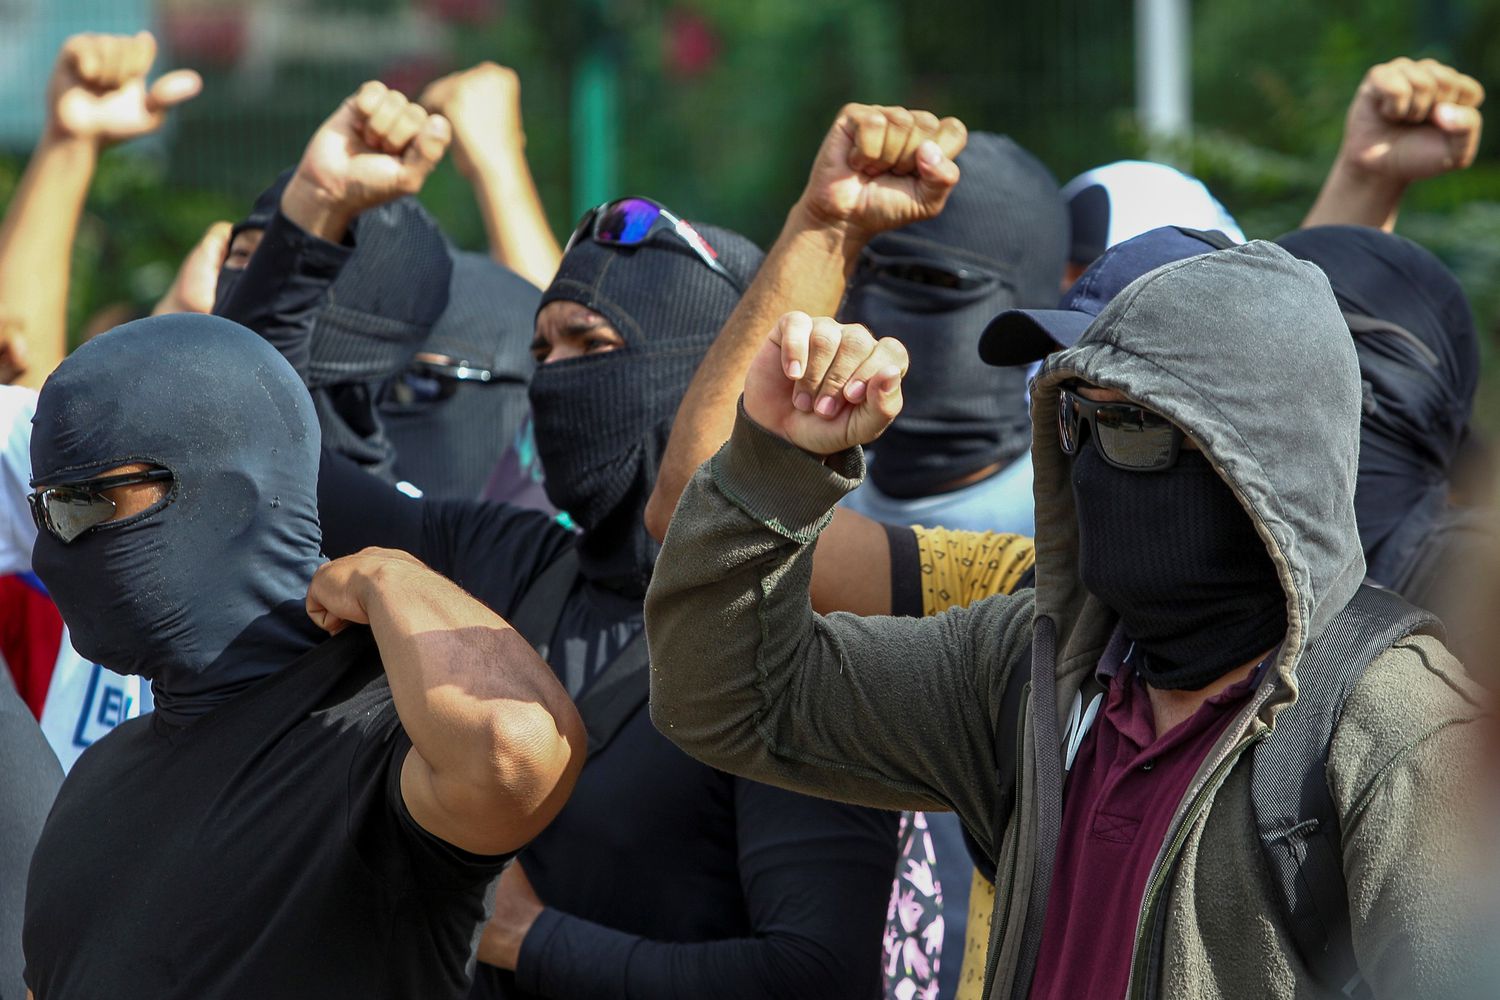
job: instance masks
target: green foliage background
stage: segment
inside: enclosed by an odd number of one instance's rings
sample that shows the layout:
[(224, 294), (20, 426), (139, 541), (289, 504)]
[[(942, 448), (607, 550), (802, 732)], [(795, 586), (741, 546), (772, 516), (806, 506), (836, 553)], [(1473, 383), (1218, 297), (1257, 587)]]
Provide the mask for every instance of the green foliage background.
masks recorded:
[[(521, 72), (529, 154), (555, 230), (565, 235), (581, 206), (572, 203), (570, 93), (582, 52), (608, 52), (618, 64), (619, 191), (657, 196), (690, 217), (737, 228), (763, 243), (773, 239), (833, 112), (846, 100), (908, 103), (961, 117), (973, 128), (1007, 132), (1041, 155), (1061, 181), (1092, 165), (1145, 152), (1132, 120), (1134, 61), (1132, 5), (1124, 0), (1061, 0), (1037, 6), (976, 0), (914, 4), (883, 0), (492, 0), (479, 23), (453, 23), (438, 73), (490, 57)], [(1367, 66), (1398, 55), (1436, 55), (1500, 89), (1500, 0), (1197, 0), (1192, 4), (1194, 135), (1174, 156), (1209, 184), (1252, 236), (1273, 236), (1294, 226), (1311, 201), (1338, 142), (1345, 106)], [(237, 98), (226, 71), (207, 71), (205, 96), (182, 110), (166, 140), (105, 156), (78, 246), (72, 307), (75, 329), (109, 303), (144, 309), (164, 289), (183, 254), (212, 219), (236, 217), (279, 168), (293, 162), (312, 127), (362, 79), (388, 67), (280, 65), (271, 97)], [(1500, 165), (1492, 129), (1474, 169), (1417, 186), (1409, 196), (1400, 231), (1429, 245), (1455, 268), (1469, 291), (1488, 346), (1500, 321)], [(442, 168), (422, 197), (458, 243), (478, 247), (483, 239), (471, 196), (451, 165)], [(672, 54), (683, 21), (707, 27), (717, 49), (706, 69), (687, 73)], [(1480, 408), (1486, 423), (1500, 430), (1500, 381), (1490, 372)], [(310, 0), (313, 6), (380, 10), (429, 0)], [(25, 158), (0, 158), (0, 199), (7, 197)]]

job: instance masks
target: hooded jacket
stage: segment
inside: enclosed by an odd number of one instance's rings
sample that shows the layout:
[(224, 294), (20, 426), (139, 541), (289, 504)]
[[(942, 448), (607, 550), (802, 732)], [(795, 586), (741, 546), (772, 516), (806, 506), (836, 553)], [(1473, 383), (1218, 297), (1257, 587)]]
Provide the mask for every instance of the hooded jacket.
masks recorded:
[[(730, 442), (696, 476), (678, 507), (647, 598), (654, 722), (678, 745), (715, 766), (799, 790), (887, 808), (952, 808), (999, 872), (986, 979), (988, 997), (1026, 997), (1034, 970), (1058, 836), (1063, 792), (1062, 735), (1077, 706), (1104, 688), (1094, 672), (1116, 618), (1077, 578), (1077, 531), (1067, 461), (1056, 441), (1057, 388), (1071, 378), (1115, 389), (1170, 418), (1192, 436), (1246, 509), (1274, 562), (1287, 599), (1288, 633), (1272, 668), (1205, 760), (1176, 811), (1143, 898), (1133, 948), (1130, 997), (1259, 998), (1321, 995), (1294, 952), (1266, 874), (1250, 801), (1250, 750), (1297, 694), (1296, 666), (1307, 644), (1354, 594), (1365, 572), (1353, 508), (1361, 396), (1357, 364), (1342, 317), (1321, 273), (1270, 244), (1257, 242), (1163, 266), (1134, 281), (1103, 311), (1076, 346), (1051, 356), (1032, 386), (1032, 417), (1037, 506), (1036, 589), (920, 620), (813, 615), (807, 597), (813, 545), (836, 503), (864, 474), (858, 449), (818, 462), (741, 416)], [(1461, 967), (1461, 913), (1449, 878), (1468, 839), (1464, 788), (1478, 787), (1479, 708), (1458, 664), (1435, 639), (1416, 636), (1397, 644), (1369, 666), (1334, 734), (1327, 773), (1342, 825), (1354, 944), (1362, 970), (1378, 997), (1447, 996), (1441, 976)], [(1029, 671), (1027, 702), (1016, 728), (1003, 728), (1002, 696), (1013, 670)], [(995, 780), (1001, 756), (1013, 753), (1016, 779), (1005, 788)]]

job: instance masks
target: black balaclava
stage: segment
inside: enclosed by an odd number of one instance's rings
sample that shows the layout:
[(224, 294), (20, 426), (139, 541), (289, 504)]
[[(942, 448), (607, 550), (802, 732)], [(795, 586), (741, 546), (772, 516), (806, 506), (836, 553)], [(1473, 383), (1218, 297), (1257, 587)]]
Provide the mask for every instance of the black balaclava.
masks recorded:
[(394, 383), (379, 406), (386, 431), (396, 450), (395, 475), (418, 486), (427, 496), (469, 499), (479, 497), (500, 458), (512, 444), (528, 409), (526, 389), (535, 366), (529, 349), (541, 292), (534, 285), (480, 253), (454, 251), (448, 305), (421, 350), (493, 374), (493, 381), (444, 380), (413, 368)]
[(59, 608), (79, 653), (115, 671), (150, 678), (158, 716), (169, 724), (186, 725), (292, 661), (323, 638), (304, 611), (307, 586), (321, 559), (316, 493), (320, 435), (311, 401), (293, 369), (267, 342), (249, 330), (218, 317), (182, 314), (137, 320), (91, 340), (63, 361), (39, 392), (31, 442), (32, 475), (39, 484), (56, 485), (93, 477), (120, 465), (140, 461), (168, 469), (175, 475), (164, 500), (131, 517), (96, 527), (67, 545), (41, 529), (33, 551), (33, 567)]
[[(448, 245), (436, 222), (414, 198), (407, 197), (367, 210), (356, 217), (349, 227), (355, 250), (332, 284), (311, 330), (309, 363), (303, 377), (313, 397), (327, 449), (347, 457), (379, 477), (395, 482), (395, 451), (380, 417), (378, 403), (389, 382), (403, 372), (447, 306), (452, 265)], [(269, 226), (293, 171), (287, 170), (257, 199), (249, 215), (234, 231)], [(242, 271), (221, 272), (217, 302), (222, 303), (240, 278)]]
[(375, 475), (395, 481), (395, 449), (386, 434), (377, 405), (389, 382), (405, 370), (447, 306), (452, 266), (448, 246), (434, 219), (410, 196), (366, 211), (352, 222), (355, 251), (331, 287), (311, 333), (309, 368), (304, 375), (318, 413), (326, 448), (349, 457)]
[(869, 476), (880, 491), (894, 498), (915, 498), (939, 492), (948, 484), (994, 464), (1008, 464), (1030, 448), (1025, 371), (977, 364), (978, 340), (990, 319), (1009, 308), (1055, 308), (1068, 245), (1068, 220), (1055, 180), (1036, 158), (1005, 136), (974, 132), (957, 160), (962, 175), (940, 216), (874, 238), (868, 260), (903, 257), (953, 270), (964, 268), (986, 277), (981, 287), (965, 290), (919, 285), (861, 268), (854, 277), (840, 315), (847, 321), (866, 324), (875, 335), (899, 338), (911, 357), (910, 372), (903, 383), (904, 409), (877, 444)]
[[(248, 215), (231, 229), (230, 245), (239, 233), (248, 230), (263, 230), (267, 228), (279, 209), (282, 195), (294, 172), (294, 168), (289, 168), (280, 174), (272, 184), (256, 198)], [(238, 267), (221, 267), (216, 284), (216, 305), (227, 300), (243, 275), (245, 269)]]
[(1172, 468), (1154, 473), (1116, 469), (1102, 459), (1089, 436), (1073, 460), (1072, 477), (1079, 532), (1079, 575), (1087, 589), (1119, 615), (1122, 629), (1136, 645), (1135, 669), (1148, 684), (1160, 689), (1199, 689), (1276, 645), (1286, 633), (1286, 597), (1265, 544), (1256, 531), (1247, 512), (1201, 452), (1184, 448)]
[(1361, 421), (1361, 442), (1355, 503), (1358, 525), (1370, 577), (1378, 583), (1400, 589), (1418, 551), (1448, 504), (1449, 472), (1467, 434), (1479, 372), (1479, 352), (1470, 308), (1459, 282), (1435, 256), (1410, 240), (1371, 227), (1323, 226), (1288, 234), (1276, 241), (1289, 252), (1322, 268), (1350, 325), (1363, 379), (1371, 388), (1371, 403)]
[[(547, 496), (585, 531), (578, 547), (585, 576), (627, 596), (643, 595), (658, 548), (645, 530), (643, 516), (674, 416), (699, 361), (739, 301), (741, 293), (728, 280), (708, 268), (688, 246), (671, 233), (661, 233), (637, 247), (612, 247), (581, 238), (565, 255), (555, 278), (542, 297), (542, 305), (561, 300), (579, 303), (605, 317), (623, 338), (624, 346), (613, 351), (540, 365), (531, 380), (530, 399)], [(751, 242), (734, 232), (711, 226), (695, 226), (726, 269), (747, 287), (764, 256)]]

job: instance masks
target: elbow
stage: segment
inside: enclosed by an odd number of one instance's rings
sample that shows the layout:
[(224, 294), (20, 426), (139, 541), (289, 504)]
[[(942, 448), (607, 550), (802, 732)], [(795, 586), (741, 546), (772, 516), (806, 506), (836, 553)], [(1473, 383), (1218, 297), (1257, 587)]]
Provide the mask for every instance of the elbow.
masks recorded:
[(516, 842), (517, 848), (535, 837), (557, 816), (570, 796), (587, 757), (587, 737), (584, 725), (571, 701), (563, 698), (558, 705), (546, 706), (539, 704), (513, 705), (496, 712), (489, 730), (486, 774), (481, 779), (492, 789), (491, 807)]

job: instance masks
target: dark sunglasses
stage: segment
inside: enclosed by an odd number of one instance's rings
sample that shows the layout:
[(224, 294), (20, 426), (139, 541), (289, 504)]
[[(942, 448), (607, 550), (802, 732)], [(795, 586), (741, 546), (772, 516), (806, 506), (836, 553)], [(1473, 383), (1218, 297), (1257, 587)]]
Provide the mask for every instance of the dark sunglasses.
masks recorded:
[(858, 265), (864, 281), (882, 279), (893, 282), (962, 291), (972, 291), (986, 286), (995, 280), (994, 276), (983, 271), (959, 265), (951, 267), (921, 258), (883, 255), (867, 249), (860, 254)]
[(28, 502), (37, 530), (46, 530), (64, 543), (69, 543), (91, 529), (112, 519), (117, 509), (114, 501), (104, 495), (104, 491), (142, 483), (168, 481), (174, 478), (172, 472), (166, 469), (153, 469), (144, 471), (97, 478), (61, 486), (48, 487), (28, 495)]
[(1101, 457), (1110, 465), (1123, 470), (1145, 472), (1169, 469), (1177, 460), (1184, 436), (1180, 429), (1162, 416), (1135, 404), (1116, 402), (1097, 402), (1086, 399), (1065, 388), (1059, 392), (1058, 427), (1061, 450), (1068, 455), (1076, 455), (1083, 442), (1083, 431), (1088, 430)]
[(613, 246), (637, 246), (645, 243), (657, 232), (671, 232), (685, 243), (710, 269), (727, 280), (743, 295), (744, 285), (717, 260), (717, 253), (691, 225), (658, 203), (646, 198), (632, 197), (605, 203), (586, 212), (570, 237), (564, 249), (565, 254), (582, 238), (588, 237), (601, 244)]

